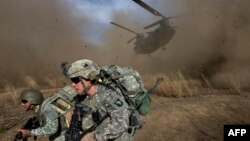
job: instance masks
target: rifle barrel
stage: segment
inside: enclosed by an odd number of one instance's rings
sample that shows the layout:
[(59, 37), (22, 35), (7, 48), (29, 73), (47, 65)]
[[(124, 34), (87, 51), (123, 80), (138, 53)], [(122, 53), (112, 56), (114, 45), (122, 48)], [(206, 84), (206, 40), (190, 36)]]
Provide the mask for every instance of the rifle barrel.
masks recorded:
[(154, 92), (157, 87), (163, 80), (162, 76), (161, 78), (157, 78), (156, 82), (155, 83), (152, 87), (153, 88), (149, 89), (148, 94), (149, 92), (149, 94)]

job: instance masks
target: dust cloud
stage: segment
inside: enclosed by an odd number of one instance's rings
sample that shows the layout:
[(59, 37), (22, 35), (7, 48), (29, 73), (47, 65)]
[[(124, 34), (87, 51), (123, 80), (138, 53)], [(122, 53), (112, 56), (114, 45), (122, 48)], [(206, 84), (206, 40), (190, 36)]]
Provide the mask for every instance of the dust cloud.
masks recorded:
[[(171, 23), (175, 28), (176, 32), (174, 36), (166, 46), (166, 50), (160, 49), (150, 54), (142, 55), (136, 55), (133, 50), (133, 44), (127, 44), (126, 42), (135, 35), (107, 24), (90, 21), (87, 17), (96, 15), (89, 13), (82, 13), (76, 9), (68, 0), (57, 0), (53, 1), (47, 0), (40, 1), (36, 0), (16, 1), (18, 0), (4, 0), (0, 2), (0, 41), (1, 57), (0, 62), (1, 68), (0, 75), (2, 84), (8, 81), (18, 86), (25, 85), (24, 78), (27, 76), (34, 78), (37, 82), (43, 84), (45, 76), (59, 77), (63, 77), (60, 67), (60, 63), (64, 61), (72, 62), (77, 59), (84, 58), (89, 58), (100, 64), (116, 64), (124, 66), (132, 66), (140, 72), (144, 74), (150, 74), (175, 72), (180, 70), (191, 78), (199, 78), (202, 73), (218, 86), (226, 87), (221, 81), (220, 77), (224, 75), (230, 75), (231, 79), (239, 81), (242, 87), (248, 87), (250, 82), (249, 63), (250, 59), (249, 55), (250, 27), (250, 3), (246, 0), (212, 0), (208, 1), (202, 0), (180, 0), (176, 1), (172, 0), (152, 2), (151, 0), (144, 1), (162, 13), (166, 16), (176, 16), (180, 15), (180, 17), (171, 19)], [(112, 20), (140, 33), (144, 32), (141, 28), (159, 19), (132, 2), (127, 6), (128, 10), (121, 10), (114, 13)], [(88, 40), (90, 36), (96, 36), (98, 43)], [(147, 18), (140, 14), (145, 14)]]

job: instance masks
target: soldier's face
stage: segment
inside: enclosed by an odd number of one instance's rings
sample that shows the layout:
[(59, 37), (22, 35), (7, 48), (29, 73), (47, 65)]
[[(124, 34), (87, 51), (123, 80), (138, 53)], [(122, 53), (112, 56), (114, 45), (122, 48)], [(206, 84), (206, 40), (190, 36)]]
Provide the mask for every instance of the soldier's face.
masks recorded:
[(81, 94), (82, 93), (84, 89), (81, 83), (82, 83), (82, 79), (78, 78), (80, 77), (74, 77), (76, 78), (71, 78), (72, 84), (72, 85), (75, 89), (78, 94)]
[(88, 87), (90, 85), (89, 81), (87, 81), (83, 79), (80, 81), (72, 81), (72, 85), (75, 89), (78, 94), (81, 95), (82, 95), (84, 91), (84, 87), (83, 85), (84, 83), (85, 87)]
[(84, 88), (81, 82), (81, 81), (77, 83), (72, 82), (72, 85), (75, 89), (78, 94), (82, 94), (84, 90)]
[(36, 107), (35, 106), (31, 104), (26, 100), (22, 100), (21, 106), (27, 111), (32, 110)]

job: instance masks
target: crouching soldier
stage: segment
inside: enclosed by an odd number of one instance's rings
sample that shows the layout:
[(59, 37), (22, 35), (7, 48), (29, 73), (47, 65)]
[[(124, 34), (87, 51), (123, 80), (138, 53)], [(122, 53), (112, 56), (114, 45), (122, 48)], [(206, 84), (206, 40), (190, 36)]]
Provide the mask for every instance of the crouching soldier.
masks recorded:
[(84, 59), (72, 63), (68, 69), (67, 76), (72, 80), (72, 86), (76, 89), (77, 95), (75, 98), (75, 109), (72, 116), (71, 124), (69, 129), (66, 133), (66, 141), (105, 141), (109, 140), (116, 141), (128, 141), (132, 140), (132, 135), (128, 134), (129, 123), (129, 119), (130, 111), (127, 103), (122, 95), (121, 91), (117, 88), (110, 85), (105, 85), (98, 81), (98, 76), (100, 72), (100, 67), (90, 60)]
[(67, 86), (54, 95), (50, 97), (45, 100), (41, 92), (35, 89), (28, 89), (23, 91), (20, 96), (21, 104), (23, 108), (27, 111), (31, 110), (35, 112), (35, 116), (36, 118), (39, 122), (39, 127), (30, 130), (24, 129), (17, 130), (22, 133), (21, 134), (23, 139), (26, 139), (27, 137), (34, 136), (48, 136), (49, 140), (56, 141), (64, 141), (65, 139), (64, 135), (66, 130), (69, 126), (69, 125), (65, 116), (64, 117), (64, 113), (71, 108), (70, 103), (71, 99), (72, 101), (75, 93), (75, 91), (71, 86)]

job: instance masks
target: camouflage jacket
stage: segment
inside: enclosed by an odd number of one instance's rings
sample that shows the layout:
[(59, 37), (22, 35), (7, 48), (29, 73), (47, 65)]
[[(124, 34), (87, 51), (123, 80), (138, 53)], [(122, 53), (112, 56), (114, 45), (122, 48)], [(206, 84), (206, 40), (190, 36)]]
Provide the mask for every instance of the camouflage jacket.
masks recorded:
[(76, 94), (76, 92), (74, 88), (70, 86), (65, 86), (64, 88), (54, 95), (46, 99), (42, 104), (42, 105), (37, 108), (37, 113), (36, 113), (39, 120), (41, 126), (38, 128), (34, 129), (30, 131), (31, 135), (31, 136), (48, 135), (51, 141), (52, 140), (53, 140), (60, 136), (62, 136), (61, 133), (65, 130), (62, 120), (62, 114), (58, 112), (55, 108), (58, 107), (55, 105), (55, 101), (60, 98), (70, 102), (74, 99), (73, 98)]
[(39, 128), (33, 129), (30, 132), (31, 136), (49, 135), (52, 135), (56, 133), (59, 125), (58, 118), (58, 114), (52, 108), (51, 104), (48, 104), (44, 105), (44, 103), (40, 106), (36, 108), (38, 108), (37, 115), (38, 118), (41, 126)]
[[(129, 120), (130, 110), (128, 109), (128, 105), (126, 102), (119, 89), (109, 88), (105, 86), (99, 85), (97, 85), (97, 90), (95, 94), (91, 96), (87, 96), (82, 103), (89, 106), (93, 111), (97, 111), (99, 112), (101, 117), (103, 117), (106, 113), (110, 116), (106, 119), (99, 125), (98, 126), (95, 131), (95, 137), (97, 141), (103, 141), (111, 139), (115, 139), (121, 136), (122, 134), (127, 133), (129, 125)], [(83, 117), (82, 122), (82, 126), (83, 130), (91, 126), (93, 120), (89, 119), (91, 117)]]

